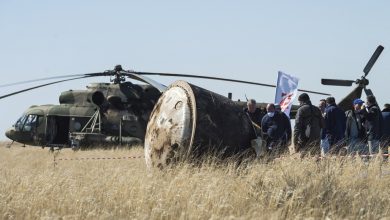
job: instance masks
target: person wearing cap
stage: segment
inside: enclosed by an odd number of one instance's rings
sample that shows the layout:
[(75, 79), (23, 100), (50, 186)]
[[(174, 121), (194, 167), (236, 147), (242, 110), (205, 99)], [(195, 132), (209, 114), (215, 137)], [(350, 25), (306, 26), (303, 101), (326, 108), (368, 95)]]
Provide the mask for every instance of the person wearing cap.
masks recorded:
[(374, 154), (379, 152), (380, 140), (382, 136), (383, 124), (383, 118), (379, 107), (377, 104), (375, 96), (369, 94), (366, 98), (366, 102), (367, 106), (363, 112), (366, 120), (365, 121), (365, 125), (367, 137), (367, 140), (370, 154)]
[(322, 132), (323, 132), (323, 136), (327, 140), (329, 144), (330, 150), (334, 152), (338, 152), (341, 148), (341, 141), (343, 140), (345, 132), (346, 123), (346, 119), (345, 112), (340, 108), (336, 105), (335, 98), (333, 97), (327, 97), (326, 102), (327, 106), (325, 110), (325, 118), (324, 116), (325, 123), (325, 127)]
[(367, 152), (365, 148), (365, 139), (366, 133), (364, 125), (365, 120), (362, 108), (362, 107), (364, 103), (365, 102), (358, 98), (353, 101), (353, 109), (346, 112), (346, 124), (345, 137), (348, 143), (348, 153), (351, 154), (357, 153), (362, 154), (368, 153)]
[(286, 153), (288, 149), (287, 143), (289, 135), (291, 138), (291, 125), (289, 120), (286, 121), (285, 119), (287, 116), (282, 112), (276, 111), (274, 103), (267, 104), (267, 114), (263, 117), (261, 125), (264, 139), (265, 138), (268, 151), (272, 154), (281, 154)]
[(298, 98), (300, 105), (299, 110), (298, 108), (295, 121), (294, 132), (294, 145), (295, 151), (301, 152), (305, 152), (310, 151), (316, 154), (319, 149), (320, 142), (321, 136), (321, 130), (324, 126), (324, 121), (320, 109), (311, 103), (309, 95), (306, 93), (302, 93)]

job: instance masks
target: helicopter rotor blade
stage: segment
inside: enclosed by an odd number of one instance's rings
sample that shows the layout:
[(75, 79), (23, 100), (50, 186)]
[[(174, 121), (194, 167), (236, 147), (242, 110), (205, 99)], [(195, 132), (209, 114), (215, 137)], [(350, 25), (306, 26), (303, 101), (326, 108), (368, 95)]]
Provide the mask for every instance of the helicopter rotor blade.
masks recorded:
[(86, 76), (76, 77), (74, 78), (61, 80), (48, 83), (44, 84), (43, 84), (36, 86), (21, 90), (14, 92), (1, 96), (0, 95), (0, 99), (1, 99), (15, 95), (21, 93), (25, 92), (39, 88), (47, 86), (64, 82), (69, 81), (80, 79), (92, 77), (94, 77), (94, 75), (88, 75)]
[(145, 76), (140, 75), (129, 71), (123, 71), (125, 72), (121, 74), (127, 76), (130, 78), (147, 83), (159, 90), (161, 93), (165, 91), (167, 87), (168, 86), (166, 86), (155, 81)]
[[(91, 73), (83, 74), (65, 75), (42, 78), (30, 80), (22, 81), (14, 83), (0, 85), (0, 88), (3, 87), (28, 83), (41, 81), (53, 79), (57, 79), (73, 77), (75, 78), (61, 80), (43, 84), (25, 89), (21, 90), (1, 96), (0, 95), (0, 99), (1, 99), (21, 93), (39, 88), (50, 85), (68, 81), (86, 78), (92, 77), (103, 76), (111, 76), (115, 75), (115, 72), (111, 71), (107, 71), (103, 72)], [(133, 79), (147, 83), (153, 86), (159, 90), (160, 92), (164, 92), (165, 91), (167, 87), (145, 76), (138, 75), (134, 73), (126, 71), (123, 71), (122, 74), (127, 76)]]
[(13, 83), (5, 84), (0, 85), (0, 88), (12, 86), (17, 85), (30, 83), (35, 82), (50, 80), (56, 79), (69, 78), (73, 77), (90, 76), (97, 76), (102, 75), (103, 77), (104, 73), (102, 72), (97, 72), (99, 73), (95, 73), (79, 74), (74, 74), (66, 75), (56, 76), (40, 78), (29, 80), (21, 81)]
[(342, 86), (352, 86), (352, 84), (356, 81), (351, 80), (347, 80), (331, 79), (321, 79), (321, 84), (325, 85)]
[(365, 67), (363, 71), (365, 74), (364, 78), (365, 77), (366, 77), (377, 60), (380, 55), (384, 49), (385, 48), (381, 45), (379, 45), (368, 62)]
[(366, 96), (373, 95), (373, 93), (371, 89), (364, 88), (364, 93), (365, 91)]
[(216, 80), (233, 82), (249, 84), (262, 86), (271, 87), (275, 88), (276, 86), (274, 85), (261, 83), (245, 81), (241, 80), (230, 79), (224, 78), (214, 77), (197, 75), (185, 74), (166, 73), (161, 73), (143, 72), (135, 72), (136, 74), (143, 75), (157, 75), (162, 76), (179, 77), (198, 78), (205, 79)]
[[(132, 72), (140, 75), (157, 75), (162, 76), (179, 77), (198, 78), (205, 79), (216, 80), (232, 82), (248, 84), (255, 85), (270, 87), (274, 88), (277, 86), (276, 85), (260, 83), (256, 82), (247, 81), (232, 79), (215, 77), (207, 76), (196, 75), (186, 74), (165, 73), (148, 72)], [(330, 96), (330, 94), (319, 92), (312, 91), (308, 90), (304, 90), (298, 89), (298, 91), (302, 92), (306, 92), (316, 94), (328, 96)]]

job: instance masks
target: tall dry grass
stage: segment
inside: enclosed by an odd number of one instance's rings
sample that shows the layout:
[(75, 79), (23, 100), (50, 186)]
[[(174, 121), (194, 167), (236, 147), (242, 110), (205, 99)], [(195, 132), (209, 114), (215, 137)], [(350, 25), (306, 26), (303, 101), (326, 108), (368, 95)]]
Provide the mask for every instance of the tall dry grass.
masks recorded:
[[(368, 163), (358, 160), (327, 159), (317, 162), (312, 159), (301, 159), (290, 157), (267, 163), (257, 161), (238, 165), (233, 162), (215, 164), (211, 159), (200, 166), (184, 163), (160, 171), (156, 170), (147, 171), (144, 159), (112, 160), (60, 161), (53, 167), (53, 155), (46, 150), (30, 147), (25, 148), (17, 147), (10, 148), (0, 147), (0, 219), (181, 219), (227, 219), (231, 218), (256, 219), (278, 219), (283, 218), (296, 219), (309, 218), (320, 219), (324, 218), (371, 219), (390, 218), (390, 165), (378, 159)], [(74, 152), (64, 149), (56, 159), (64, 158), (134, 156), (143, 155), (141, 147), (130, 150), (98, 150)]]

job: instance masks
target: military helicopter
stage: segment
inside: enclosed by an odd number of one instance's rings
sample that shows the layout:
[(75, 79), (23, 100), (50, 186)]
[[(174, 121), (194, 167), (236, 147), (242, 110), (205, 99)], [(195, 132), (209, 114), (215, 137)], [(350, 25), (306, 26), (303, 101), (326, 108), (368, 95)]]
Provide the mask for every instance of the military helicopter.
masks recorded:
[[(71, 147), (75, 149), (96, 145), (115, 145), (122, 144), (131, 145), (143, 143), (145, 137), (146, 127), (151, 113), (156, 102), (167, 87), (147, 77), (156, 75), (163, 76), (198, 78), (216, 80), (270, 87), (276, 87), (275, 85), (239, 80), (197, 75), (165, 73), (140, 72), (123, 70), (120, 64), (112, 70), (108, 70), (103, 72), (58, 76), (37, 79), (2, 85), (0, 87), (4, 87), (46, 80), (62, 79), (52, 82), (43, 84), (7, 94), (0, 97), (2, 99), (21, 93), (51, 85), (73, 80), (102, 76), (107, 76), (111, 77), (110, 83), (91, 83), (86, 90), (71, 90), (62, 92), (59, 98), (59, 105), (36, 105), (29, 107), (10, 129), (6, 131), (6, 135), (9, 139), (27, 145), (57, 147)], [(126, 77), (145, 83), (146, 84), (136, 84), (126, 81)], [(299, 91), (323, 95), (329, 94), (305, 90)], [(234, 103), (245, 107), (246, 102), (238, 101)], [(265, 107), (267, 103), (259, 103), (257, 107)], [(296, 105), (293, 109), (293, 114), (297, 107)]]
[[(93, 83), (87, 86), (87, 90), (71, 90), (62, 92), (59, 98), (59, 105), (48, 105), (32, 106), (24, 112), (23, 116), (18, 119), (11, 129), (6, 131), (6, 136), (14, 141), (29, 145), (57, 147), (63, 147), (71, 145), (76, 148), (81, 145), (88, 145), (92, 143), (111, 144), (120, 142), (127, 144), (138, 144), (142, 142), (147, 121), (150, 113), (156, 101), (165, 87), (148, 78), (123, 71), (122, 67), (119, 64), (115, 69), (99, 73), (93, 73), (45, 78), (4, 85), (2, 87), (12, 85), (57, 78), (71, 78), (48, 83), (22, 90), (2, 96), (0, 98), (5, 98), (19, 93), (28, 91), (42, 87), (67, 81), (98, 76), (112, 76), (111, 83)], [(125, 80), (125, 76), (147, 83), (146, 85), (134, 84)]]

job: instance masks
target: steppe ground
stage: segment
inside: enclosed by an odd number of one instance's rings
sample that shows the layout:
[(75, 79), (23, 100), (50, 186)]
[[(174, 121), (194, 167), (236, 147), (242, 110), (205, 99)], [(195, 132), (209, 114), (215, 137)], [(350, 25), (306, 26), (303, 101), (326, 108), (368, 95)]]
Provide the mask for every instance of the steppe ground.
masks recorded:
[[(300, 159), (296, 156), (291, 156), (271, 162), (253, 161), (239, 165), (235, 162), (217, 163), (211, 159), (200, 165), (181, 163), (161, 171), (147, 169), (143, 158), (132, 159), (95, 159), (99, 158), (113, 158), (135, 156), (144, 156), (142, 147), (126, 150), (95, 150), (74, 152), (67, 149), (57, 154), (49, 153), (48, 149), (15, 145), (10, 148), (5, 148), (6, 142), (0, 145), (0, 219), (237, 219), (307, 219), (390, 219), (390, 168), (389, 163), (378, 158), (368, 162), (349, 158), (340, 159), (330, 158), (318, 161), (312, 158)], [(64, 159), (95, 158), (86, 160), (60, 160)]]

